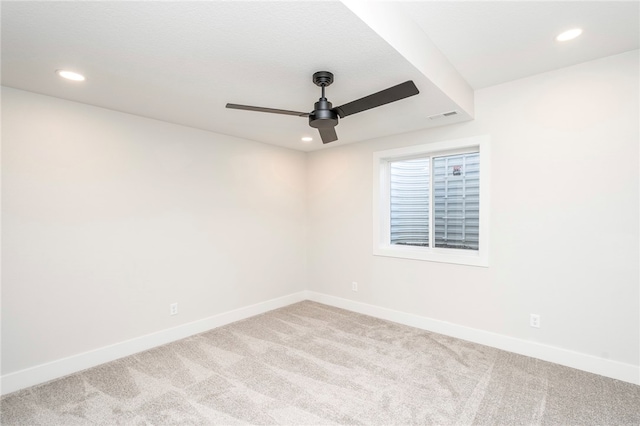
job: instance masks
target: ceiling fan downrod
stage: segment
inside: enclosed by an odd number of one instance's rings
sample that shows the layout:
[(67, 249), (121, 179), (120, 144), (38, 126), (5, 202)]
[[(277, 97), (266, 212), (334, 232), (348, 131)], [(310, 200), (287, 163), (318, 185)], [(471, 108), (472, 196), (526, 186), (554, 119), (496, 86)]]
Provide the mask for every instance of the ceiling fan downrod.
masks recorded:
[(321, 98), (314, 105), (314, 111), (309, 114), (309, 126), (320, 129), (325, 128), (334, 128), (338, 123), (338, 116), (337, 111), (333, 110), (332, 103), (328, 101), (325, 95), (325, 88), (333, 83), (333, 73), (326, 71), (319, 71), (313, 74), (313, 82), (321, 88)]

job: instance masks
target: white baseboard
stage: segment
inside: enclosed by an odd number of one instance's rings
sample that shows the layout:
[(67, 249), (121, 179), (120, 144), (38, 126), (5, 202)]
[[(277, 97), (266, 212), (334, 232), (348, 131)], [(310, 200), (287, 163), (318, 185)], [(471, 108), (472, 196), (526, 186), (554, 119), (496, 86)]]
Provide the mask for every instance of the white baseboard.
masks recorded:
[(5, 375), (0, 378), (2, 395), (59, 378), (108, 362), (203, 332), (240, 320), (257, 315), (307, 299), (307, 291), (295, 293), (219, 314), (203, 319), (122, 342), (75, 355)]
[(493, 333), (377, 306), (310, 291), (302, 291), (285, 296), (219, 314), (200, 320), (133, 339), (4, 375), (0, 379), (2, 395), (59, 378), (108, 362), (200, 333), (237, 321), (305, 300), (310, 300), (410, 326), (458, 338), (555, 363), (635, 384), (640, 384), (640, 366), (608, 360), (564, 349)]
[(311, 291), (307, 291), (307, 298), (313, 301), (386, 320), (489, 346), (511, 352), (566, 366), (631, 383), (640, 385), (640, 366), (610, 360), (543, 344), (467, 327), (399, 311), (354, 301)]

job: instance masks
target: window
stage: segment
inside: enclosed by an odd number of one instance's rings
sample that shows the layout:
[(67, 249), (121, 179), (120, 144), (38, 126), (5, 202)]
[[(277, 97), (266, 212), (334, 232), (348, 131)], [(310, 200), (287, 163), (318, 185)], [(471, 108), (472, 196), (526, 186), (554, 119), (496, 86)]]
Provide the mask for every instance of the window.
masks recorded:
[(488, 266), (488, 179), (489, 137), (482, 136), (384, 151), (374, 153), (374, 254), (379, 255), (480, 266)]

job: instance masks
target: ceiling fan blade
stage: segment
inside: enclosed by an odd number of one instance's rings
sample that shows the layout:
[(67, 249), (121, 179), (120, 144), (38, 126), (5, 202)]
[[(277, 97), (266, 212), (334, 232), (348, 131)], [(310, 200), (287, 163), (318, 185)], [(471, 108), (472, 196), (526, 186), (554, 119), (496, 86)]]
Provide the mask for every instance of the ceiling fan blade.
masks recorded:
[(318, 128), (323, 144), (326, 144), (337, 140), (338, 139), (337, 134), (334, 127), (322, 127)]
[(302, 117), (308, 117), (309, 113), (294, 111), (278, 109), (243, 105), (227, 103), (225, 108), (244, 110), (260, 112), (274, 113), (279, 114), (290, 115)]
[(410, 80), (405, 82), (381, 91), (356, 100), (335, 108), (336, 111), (341, 118), (370, 109), (384, 105), (393, 102), (418, 94), (419, 91), (413, 81)]

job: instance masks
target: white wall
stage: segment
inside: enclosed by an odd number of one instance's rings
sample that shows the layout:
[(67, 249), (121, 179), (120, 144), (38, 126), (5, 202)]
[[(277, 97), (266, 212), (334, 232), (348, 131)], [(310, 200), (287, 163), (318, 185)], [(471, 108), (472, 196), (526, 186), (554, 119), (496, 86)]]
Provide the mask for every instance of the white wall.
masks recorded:
[[(305, 289), (306, 274), (305, 154), (261, 144), (8, 88), (2, 88), (2, 208), (2, 375), (156, 332)], [(168, 316), (169, 303), (179, 303), (179, 315)]]
[[(308, 153), (309, 251), (309, 290), (333, 297), (351, 300), (492, 333), (628, 364), (636, 369), (640, 363), (639, 224), (639, 117), (638, 52), (636, 51), (476, 91), (475, 121)], [(491, 135), (491, 196), (490, 267), (485, 268), (372, 256), (372, 153), (378, 150), (485, 134)], [(529, 313), (541, 314), (541, 329), (529, 328)], [(351, 291), (351, 281), (359, 282), (359, 292)]]

